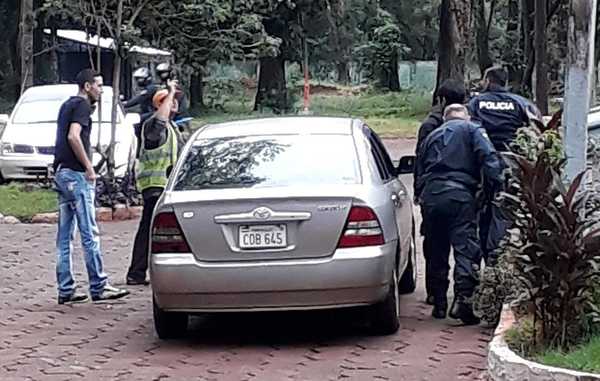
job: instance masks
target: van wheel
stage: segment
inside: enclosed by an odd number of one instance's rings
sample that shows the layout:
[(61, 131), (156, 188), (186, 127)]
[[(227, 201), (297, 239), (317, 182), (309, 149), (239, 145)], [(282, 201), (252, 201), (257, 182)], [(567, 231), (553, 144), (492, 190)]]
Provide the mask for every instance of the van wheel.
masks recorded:
[(376, 335), (390, 335), (396, 333), (399, 328), (400, 307), (399, 302), (398, 279), (397, 270), (394, 269), (392, 278), (390, 282), (388, 294), (384, 300), (370, 307), (370, 323), (372, 333)]
[(183, 337), (187, 331), (188, 321), (188, 314), (179, 312), (166, 312), (157, 305), (155, 298), (153, 298), (153, 313), (155, 329), (158, 336), (161, 340), (175, 339)]
[(415, 291), (417, 283), (417, 263), (415, 238), (414, 231), (411, 240), (408, 262), (403, 274), (400, 280), (399, 285), (399, 291), (401, 295), (411, 294)]

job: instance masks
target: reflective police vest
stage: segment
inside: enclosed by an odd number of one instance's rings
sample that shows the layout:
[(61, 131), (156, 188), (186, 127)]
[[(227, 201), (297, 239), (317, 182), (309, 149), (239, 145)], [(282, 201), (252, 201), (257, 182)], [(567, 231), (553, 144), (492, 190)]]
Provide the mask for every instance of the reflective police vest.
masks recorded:
[(141, 148), (137, 178), (137, 185), (140, 192), (151, 187), (165, 188), (168, 180), (167, 173), (168, 168), (175, 165), (177, 157), (177, 133), (170, 123), (167, 123), (167, 138), (164, 144), (154, 149), (144, 149), (144, 135), (142, 130)]

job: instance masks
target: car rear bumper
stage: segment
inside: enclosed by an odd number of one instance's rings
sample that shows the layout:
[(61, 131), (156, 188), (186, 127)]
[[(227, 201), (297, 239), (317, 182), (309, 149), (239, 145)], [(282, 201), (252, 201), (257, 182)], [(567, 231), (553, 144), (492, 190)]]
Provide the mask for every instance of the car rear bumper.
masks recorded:
[(15, 180), (42, 179), (48, 177), (48, 168), (53, 162), (54, 157), (49, 155), (16, 155), (14, 156), (0, 156), (0, 173), (5, 180)]
[(373, 304), (383, 299), (387, 292), (395, 260), (397, 241), (380, 246), (337, 250), (333, 256), (324, 259), (269, 261), (246, 263), (214, 263), (198, 262), (192, 254), (153, 254), (150, 261), (151, 282), (157, 305), (166, 310), (195, 312), (297, 310), (335, 308)]

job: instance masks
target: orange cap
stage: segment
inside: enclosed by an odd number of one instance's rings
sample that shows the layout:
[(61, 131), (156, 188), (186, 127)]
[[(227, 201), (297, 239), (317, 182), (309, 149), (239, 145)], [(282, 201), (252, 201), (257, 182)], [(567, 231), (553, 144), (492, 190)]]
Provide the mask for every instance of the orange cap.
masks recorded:
[(165, 89), (161, 89), (156, 92), (153, 97), (152, 100), (153, 105), (155, 109), (159, 109), (161, 105), (164, 100), (168, 95), (169, 91)]

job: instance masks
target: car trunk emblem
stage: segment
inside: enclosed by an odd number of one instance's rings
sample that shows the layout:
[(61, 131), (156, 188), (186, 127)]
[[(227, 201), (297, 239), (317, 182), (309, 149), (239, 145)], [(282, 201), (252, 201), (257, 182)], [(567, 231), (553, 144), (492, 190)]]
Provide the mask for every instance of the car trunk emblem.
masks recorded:
[(265, 207), (261, 207), (256, 209), (252, 212), (253, 216), (258, 219), (262, 219), (265, 220), (271, 217), (273, 213), (270, 209)]

